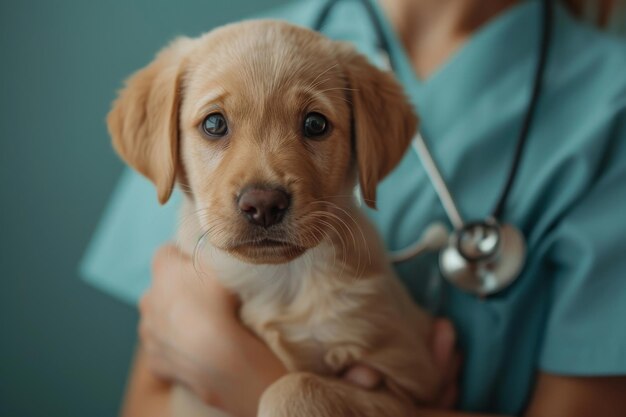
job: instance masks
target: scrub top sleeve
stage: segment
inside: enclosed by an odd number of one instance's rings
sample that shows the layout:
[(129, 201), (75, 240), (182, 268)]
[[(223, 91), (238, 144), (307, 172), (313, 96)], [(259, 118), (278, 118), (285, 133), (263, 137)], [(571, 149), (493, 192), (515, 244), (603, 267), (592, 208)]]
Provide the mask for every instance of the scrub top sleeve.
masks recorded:
[(622, 117), (611, 147), (606, 152), (602, 170), (593, 186), (559, 223), (553, 231), (549, 255), (554, 267), (552, 295), (553, 301), (547, 319), (543, 342), (540, 351), (539, 366), (544, 371), (565, 375), (626, 375), (626, 220), (626, 117)]
[(98, 288), (128, 303), (135, 304), (150, 284), (151, 273), (150, 269), (152, 257), (156, 249), (174, 237), (177, 224), (177, 213), (181, 198), (176, 191), (165, 207), (158, 204), (155, 188), (149, 181), (129, 169), (126, 169), (98, 226), (80, 266), (80, 274), (88, 282)]

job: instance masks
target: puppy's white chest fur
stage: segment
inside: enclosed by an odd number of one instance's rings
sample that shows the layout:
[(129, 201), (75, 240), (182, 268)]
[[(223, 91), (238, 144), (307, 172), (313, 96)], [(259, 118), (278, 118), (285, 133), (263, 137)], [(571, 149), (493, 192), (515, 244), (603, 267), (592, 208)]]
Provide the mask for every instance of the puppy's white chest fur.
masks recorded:
[[(425, 343), (430, 326), (428, 316), (415, 305), (384, 259), (382, 246), (372, 225), (354, 208), (353, 218), (363, 233), (363, 239), (353, 250), (345, 251), (334, 242), (324, 241), (288, 263), (273, 265), (255, 265), (244, 262), (204, 242), (197, 253), (215, 276), (223, 285), (239, 295), (242, 302), (240, 313), (242, 321), (266, 343), (290, 371), (306, 371), (323, 375), (335, 375), (356, 362), (368, 365), (385, 375), (387, 385), (418, 398), (428, 397), (437, 377)], [(184, 231), (179, 232), (179, 244), (189, 253), (195, 253), (196, 240), (184, 239)], [(182, 215), (188, 225), (192, 206), (187, 203)]]
[(375, 330), (363, 322), (365, 305), (374, 297), (381, 278), (359, 278), (339, 259), (335, 249), (327, 241), (291, 262), (278, 265), (249, 265), (223, 253), (213, 257), (211, 265), (219, 279), (232, 290), (238, 293), (242, 301), (241, 320), (266, 342), (291, 371), (300, 370), (323, 374), (335, 374), (362, 355), (357, 346), (372, 345)]
[[(415, 306), (380, 256), (382, 252), (376, 233), (361, 214), (354, 214), (364, 235), (360, 250), (343, 253), (335, 242), (325, 241), (289, 263), (274, 265), (251, 265), (203, 242), (197, 255), (202, 257), (211, 274), (241, 298), (242, 304), (240, 312), (242, 321), (268, 344), (289, 370), (309, 371), (318, 374), (336, 374), (357, 361), (388, 371), (397, 364), (421, 362), (420, 353), (424, 351), (423, 346), (417, 346), (423, 338), (422, 331), (427, 328), (426, 317)], [(394, 346), (401, 346), (416, 355), (417, 361), (395, 358), (387, 351)], [(185, 234), (181, 231), (179, 241), (188, 253), (193, 253), (197, 241), (183, 239)], [(184, 208), (183, 216), (189, 223), (190, 203)]]

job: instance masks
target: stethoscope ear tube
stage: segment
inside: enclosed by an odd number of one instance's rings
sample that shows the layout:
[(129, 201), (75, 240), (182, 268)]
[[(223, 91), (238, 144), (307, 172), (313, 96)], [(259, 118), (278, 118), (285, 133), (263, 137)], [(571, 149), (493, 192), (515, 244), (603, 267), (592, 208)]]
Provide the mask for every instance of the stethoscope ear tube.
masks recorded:
[(542, 19), (538, 61), (536, 66), (530, 99), (528, 105), (519, 134), (514, 153), (512, 162), (502, 191), (493, 211), (492, 218), (499, 219), (502, 217), (509, 195), (512, 189), (519, 170), (519, 166), (523, 155), (525, 146), (533, 123), (542, 89), (544, 80), (544, 76), (550, 47), (552, 34), (553, 10), (551, 0), (542, 0)]

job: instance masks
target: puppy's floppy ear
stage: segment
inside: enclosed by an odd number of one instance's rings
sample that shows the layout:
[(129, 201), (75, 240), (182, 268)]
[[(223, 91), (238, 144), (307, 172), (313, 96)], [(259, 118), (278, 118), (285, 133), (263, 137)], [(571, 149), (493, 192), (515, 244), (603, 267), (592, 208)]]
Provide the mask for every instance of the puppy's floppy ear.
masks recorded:
[(178, 155), (178, 117), (181, 92), (181, 81), (185, 59), (192, 46), (193, 40), (186, 38), (179, 38), (159, 53), (153, 62), (143, 69), (138, 71), (127, 80), (125, 88), (121, 91), (108, 116), (107, 123), (114, 147), (123, 160), (154, 183), (156, 187), (160, 203), (164, 204), (169, 199), (174, 185)]
[(391, 73), (382, 71), (371, 64), (349, 44), (340, 43), (337, 49), (340, 64), (347, 77), (350, 89), (353, 115), (353, 132), (356, 150), (356, 157), (359, 173), (359, 181), (363, 198), (369, 207), (376, 208), (376, 188), (378, 183), (400, 162), (416, 131), (418, 120), (402, 88)]

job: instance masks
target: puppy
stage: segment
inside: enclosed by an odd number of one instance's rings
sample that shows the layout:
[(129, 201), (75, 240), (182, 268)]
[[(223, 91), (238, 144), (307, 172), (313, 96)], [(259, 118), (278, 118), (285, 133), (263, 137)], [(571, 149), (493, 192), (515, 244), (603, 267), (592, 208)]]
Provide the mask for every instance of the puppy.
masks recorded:
[[(179, 233), (181, 248), (196, 257), (205, 257), (219, 281), (241, 297), (240, 320), (265, 341), (291, 372), (266, 390), (259, 405), (259, 416), (337, 417), (342, 416), (412, 416), (416, 406), (434, 399), (440, 380), (427, 348), (430, 319), (412, 301), (388, 265), (383, 246), (371, 224), (359, 210), (353, 192), (358, 181), (363, 202), (374, 208), (377, 184), (399, 162), (416, 130), (417, 120), (400, 86), (389, 73), (378, 70), (346, 43), (335, 42), (309, 30), (278, 21), (249, 21), (219, 28), (196, 39), (180, 38), (164, 49), (151, 64), (130, 77), (107, 118), (115, 149), (128, 164), (153, 182), (160, 202), (165, 204), (177, 182), (185, 195), (183, 222), (196, 233)], [(384, 386), (371, 392), (343, 382), (336, 376), (356, 363), (369, 366), (384, 375)], [(174, 416), (218, 415), (181, 390), (173, 403)]]

